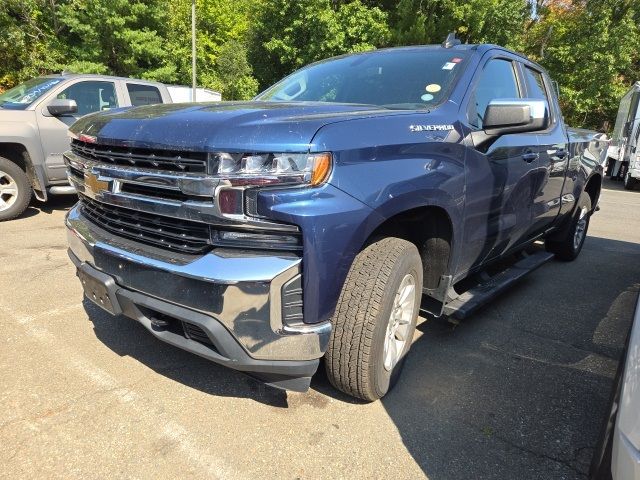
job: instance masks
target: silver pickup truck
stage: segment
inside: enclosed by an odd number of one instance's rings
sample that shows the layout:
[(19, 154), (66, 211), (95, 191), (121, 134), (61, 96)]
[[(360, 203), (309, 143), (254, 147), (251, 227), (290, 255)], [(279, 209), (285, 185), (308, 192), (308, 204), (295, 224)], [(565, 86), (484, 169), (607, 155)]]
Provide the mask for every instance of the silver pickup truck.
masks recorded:
[(12, 219), (21, 214), (29, 205), (32, 195), (45, 202), (49, 195), (76, 193), (68, 182), (62, 153), (69, 149), (68, 127), (83, 115), (120, 107), (165, 103), (171, 103), (171, 97), (165, 85), (159, 83), (134, 79), (96, 75), (61, 74), (32, 79), (0, 95), (0, 221)]

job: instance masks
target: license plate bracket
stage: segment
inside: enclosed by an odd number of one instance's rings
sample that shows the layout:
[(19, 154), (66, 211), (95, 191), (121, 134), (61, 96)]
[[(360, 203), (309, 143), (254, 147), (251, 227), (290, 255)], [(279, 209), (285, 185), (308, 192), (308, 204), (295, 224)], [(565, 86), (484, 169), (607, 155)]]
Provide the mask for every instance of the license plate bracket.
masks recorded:
[(116, 294), (118, 287), (112, 277), (97, 270), (86, 263), (82, 263), (77, 270), (77, 274), (83, 286), (85, 296), (99, 307), (113, 315), (120, 315), (122, 311)]

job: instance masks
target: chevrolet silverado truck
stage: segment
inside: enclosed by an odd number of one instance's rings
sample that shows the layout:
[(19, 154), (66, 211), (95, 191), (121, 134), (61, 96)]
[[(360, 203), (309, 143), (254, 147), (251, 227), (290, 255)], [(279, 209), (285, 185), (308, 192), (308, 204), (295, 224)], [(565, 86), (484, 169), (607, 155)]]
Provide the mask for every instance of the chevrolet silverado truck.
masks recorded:
[(0, 95), (0, 221), (13, 219), (18, 216), (29, 206), (33, 193), (40, 201), (46, 201), (49, 195), (75, 194), (75, 189), (69, 185), (62, 155), (69, 147), (68, 127), (83, 115), (125, 106), (172, 102), (167, 87), (159, 83), (133, 79), (96, 75), (80, 75), (64, 73), (31, 79), (5, 92)]
[(213, 105), (163, 105), (104, 112), (85, 117), (73, 126), (71, 150), (65, 154), (69, 177), (81, 200), (67, 215), (69, 253), (88, 298), (110, 313), (134, 318), (161, 340), (284, 389), (305, 392), (322, 359), (331, 384), (348, 394), (371, 402), (385, 395), (397, 380), (409, 350), (420, 311), (450, 318), (463, 318), (528, 272), (554, 256), (567, 262), (579, 256), (601, 189), (601, 159), (608, 145), (587, 131), (566, 129), (551, 80), (540, 66), (513, 52), (494, 45), (464, 45), (451, 40), (442, 45), (395, 48), (337, 57), (307, 66), (280, 81), (249, 102), (224, 102)]

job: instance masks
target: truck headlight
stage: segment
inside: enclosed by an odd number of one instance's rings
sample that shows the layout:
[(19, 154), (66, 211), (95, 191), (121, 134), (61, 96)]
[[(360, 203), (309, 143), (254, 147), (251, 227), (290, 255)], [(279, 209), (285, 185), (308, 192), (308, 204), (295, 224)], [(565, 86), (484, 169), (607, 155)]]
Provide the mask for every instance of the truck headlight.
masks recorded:
[(332, 160), (330, 153), (315, 153), (311, 154), (295, 153), (242, 154), (219, 152), (208, 155), (208, 170), (210, 174), (226, 179), (234, 186), (298, 185), (318, 186), (325, 182), (329, 176), (331, 170)]

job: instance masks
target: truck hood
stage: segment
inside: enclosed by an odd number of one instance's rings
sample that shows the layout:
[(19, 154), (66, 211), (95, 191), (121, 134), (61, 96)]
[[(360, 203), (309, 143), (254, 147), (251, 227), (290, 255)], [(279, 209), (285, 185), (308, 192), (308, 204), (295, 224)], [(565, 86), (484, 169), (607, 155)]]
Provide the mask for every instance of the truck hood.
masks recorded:
[(312, 140), (316, 132), (324, 125), (356, 118), (373, 116), (406, 114), (406, 111), (383, 109), (367, 105), (298, 102), (294, 103), (270, 102), (222, 102), (214, 104), (173, 104), (148, 106), (102, 112), (84, 117), (72, 126), (71, 130), (75, 135), (83, 134), (93, 136), (102, 144), (147, 148), (173, 149), (189, 151), (281, 151), (286, 152), (305, 151), (312, 147)]
[[(33, 119), (35, 115), (35, 111), (24, 110), (20, 110), (2, 109), (0, 106), (0, 122), (20, 122), (29, 121)], [(0, 136), (2, 133), (0, 131)]]

